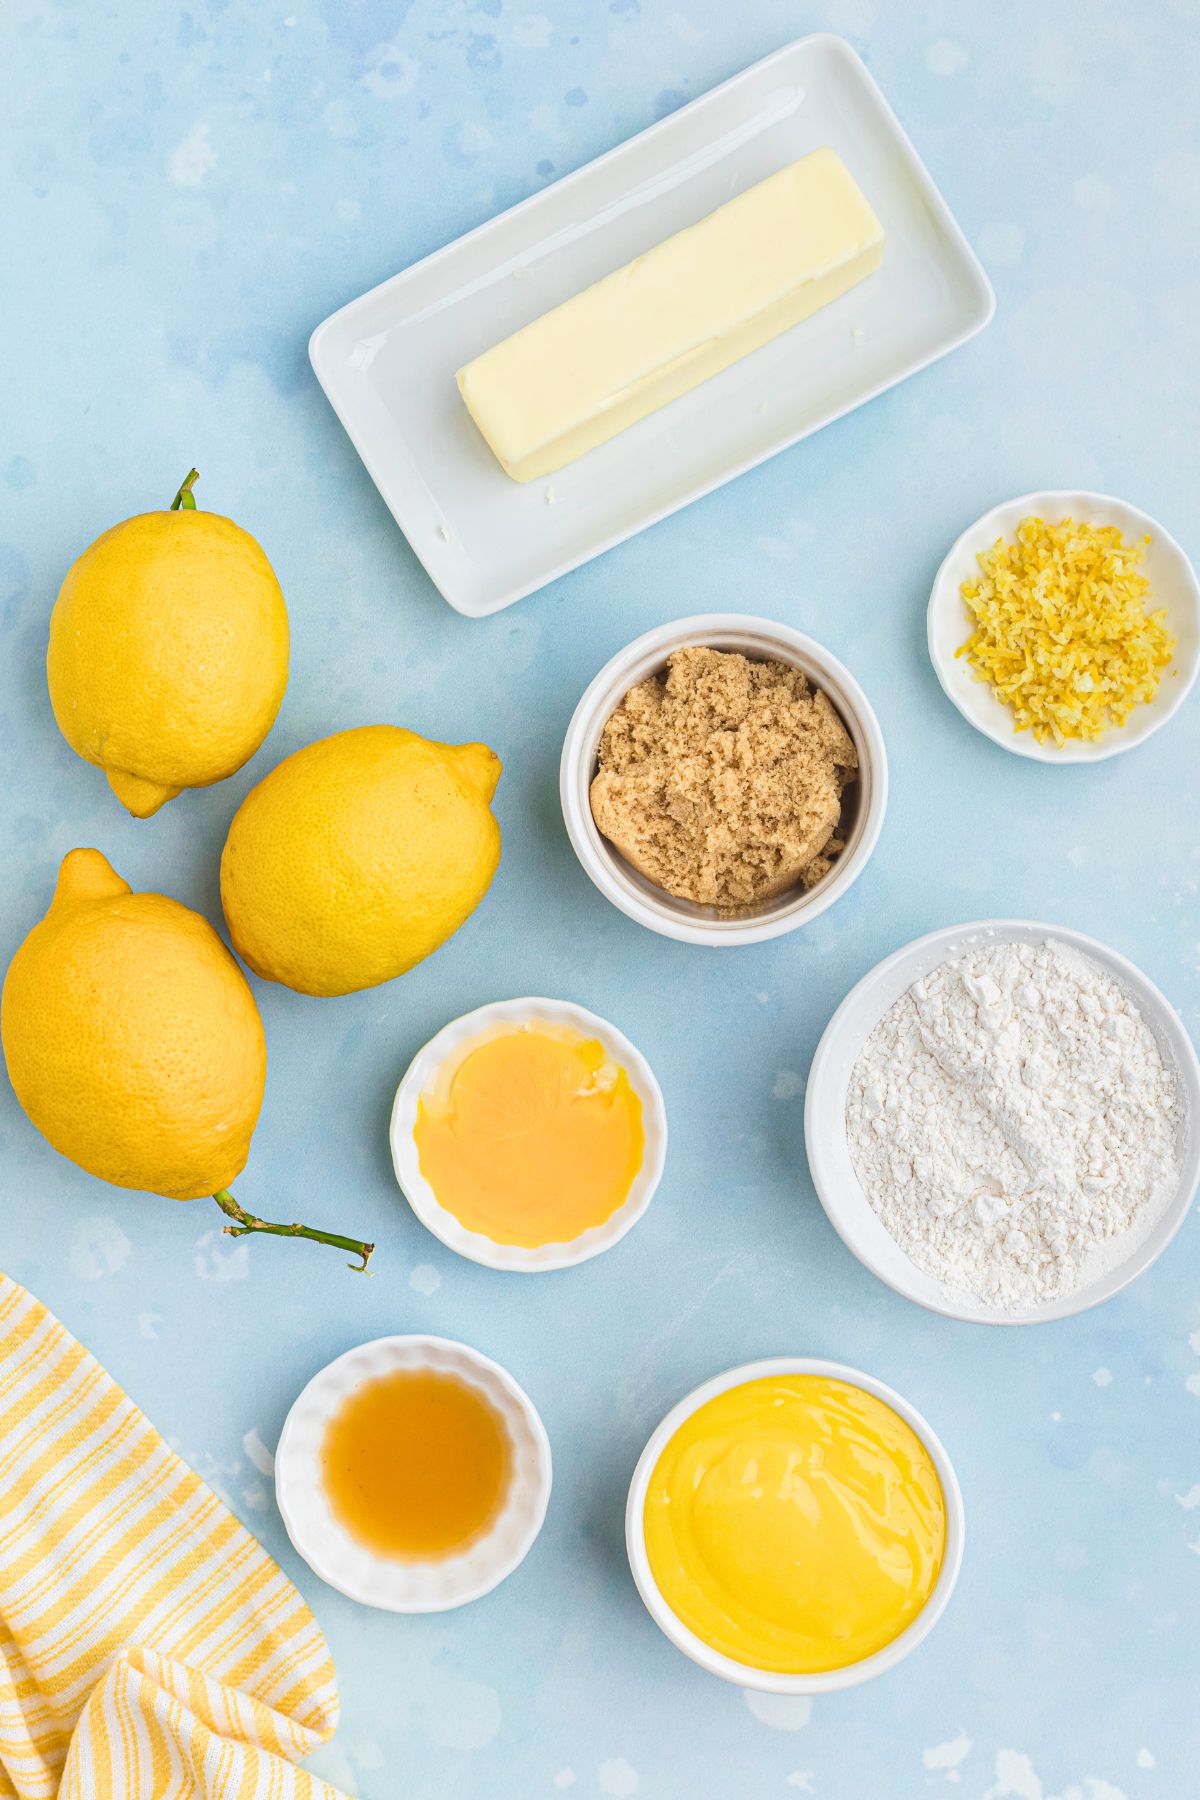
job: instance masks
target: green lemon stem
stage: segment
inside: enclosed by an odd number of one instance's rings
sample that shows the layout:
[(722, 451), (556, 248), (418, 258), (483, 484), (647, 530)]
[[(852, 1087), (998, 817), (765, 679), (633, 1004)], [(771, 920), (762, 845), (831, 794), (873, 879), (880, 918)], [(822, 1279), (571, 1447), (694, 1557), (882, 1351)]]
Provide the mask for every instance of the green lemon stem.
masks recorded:
[(196, 510), (196, 500), (191, 490), (194, 483), (199, 477), (199, 471), (193, 467), (188, 473), (177, 492), (168, 510)]
[(367, 1272), (369, 1260), (375, 1248), (374, 1244), (356, 1241), (347, 1237), (299, 1224), (280, 1224), (267, 1222), (246, 1212), (227, 1189), (216, 1191), (213, 1197), (224, 1213), (236, 1223), (224, 1226), (225, 1233), (236, 1238), (256, 1232), (289, 1237), (302, 1237), (347, 1251), (362, 1260), (348, 1265), (354, 1272)]

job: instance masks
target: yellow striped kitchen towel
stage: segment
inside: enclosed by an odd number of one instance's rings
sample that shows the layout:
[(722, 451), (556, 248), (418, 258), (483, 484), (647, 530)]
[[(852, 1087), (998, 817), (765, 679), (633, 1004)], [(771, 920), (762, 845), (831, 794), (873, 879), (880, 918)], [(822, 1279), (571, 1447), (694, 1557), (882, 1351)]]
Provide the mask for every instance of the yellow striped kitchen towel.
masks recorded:
[(0, 1277), (0, 1796), (45, 1800), (342, 1800), (331, 1786), (295, 1766), (336, 1728), (338, 1701), (333, 1665), (320, 1630), (294, 1586), (223, 1504), (168, 1446), (103, 1368), (34, 1297), (5, 1275)]

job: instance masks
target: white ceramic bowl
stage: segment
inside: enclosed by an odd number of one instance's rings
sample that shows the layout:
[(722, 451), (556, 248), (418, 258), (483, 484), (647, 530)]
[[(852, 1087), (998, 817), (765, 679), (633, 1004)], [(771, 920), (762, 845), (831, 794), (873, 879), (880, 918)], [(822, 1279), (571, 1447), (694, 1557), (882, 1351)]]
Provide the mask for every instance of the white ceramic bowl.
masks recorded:
[[(1141, 744), (1168, 721), (1187, 696), (1200, 670), (1200, 586), (1190, 560), (1175, 539), (1152, 517), (1120, 499), (1088, 492), (1047, 491), (1024, 495), (993, 508), (964, 531), (947, 553), (933, 584), (927, 618), (929, 654), (942, 689), (964, 717), (986, 736), (1012, 754), (1052, 764), (1095, 763)], [(975, 678), (966, 659), (954, 655), (971, 634), (972, 622), (960, 592), (961, 583), (978, 572), (977, 557), (1001, 538), (1012, 540), (1021, 521), (1032, 514), (1056, 525), (1067, 517), (1093, 524), (1118, 526), (1127, 541), (1139, 541), (1148, 533), (1141, 569), (1150, 582), (1149, 608), (1165, 607), (1176, 646), (1175, 661), (1163, 674), (1153, 700), (1134, 709), (1123, 728), (1114, 727), (1095, 743), (1038, 742), (1029, 730), (1016, 733), (1011, 710), (997, 699), (990, 685)]]
[[(944, 1447), (922, 1415), (895, 1391), (873, 1377), (851, 1367), (822, 1359), (784, 1357), (763, 1360), (734, 1368), (702, 1384), (670, 1410), (652, 1434), (634, 1470), (626, 1507), (626, 1545), (634, 1580), (648, 1612), (671, 1642), (701, 1668), (742, 1688), (789, 1696), (816, 1695), (856, 1686), (895, 1667), (923, 1641), (946, 1609), (961, 1567), (965, 1537), (965, 1515), (959, 1482)], [(858, 1387), (891, 1406), (923, 1442), (934, 1464), (945, 1499), (947, 1534), (942, 1566), (928, 1602), (906, 1629), (880, 1651), (844, 1668), (819, 1673), (793, 1674), (753, 1668), (711, 1648), (677, 1616), (664, 1599), (654, 1579), (645, 1545), (644, 1510), (650, 1479), (665, 1445), (688, 1417), (717, 1394), (752, 1381), (786, 1374), (808, 1374), (836, 1379)]]
[[(773, 938), (810, 923), (845, 893), (862, 872), (878, 840), (886, 808), (888, 777), (883, 737), (875, 715), (862, 689), (842, 664), (812, 639), (784, 624), (748, 615), (714, 612), (672, 621), (645, 633), (608, 661), (584, 693), (567, 730), (560, 766), (561, 803), (568, 834), (582, 866), (599, 890), (630, 918), (656, 932), (681, 941), (719, 947), (750, 944)], [(662, 669), (673, 650), (693, 645), (740, 652), (752, 658), (777, 660), (800, 668), (835, 706), (854, 741), (860, 761), (859, 780), (847, 791), (851, 809), (846, 846), (828, 875), (808, 892), (793, 890), (747, 914), (727, 919), (716, 910), (672, 897), (632, 868), (595, 826), (588, 794), (597, 766), (597, 751), (603, 728), (627, 692), (639, 681)]]
[[(1200, 1065), (1182, 1021), (1156, 986), (1133, 964), (1100, 942), (1069, 928), (1031, 921), (995, 919), (944, 928), (913, 941), (880, 962), (845, 997), (823, 1033), (812, 1062), (806, 1090), (805, 1139), (812, 1178), (825, 1212), (844, 1243), (872, 1273), (900, 1294), (944, 1316), (985, 1325), (1025, 1325), (1064, 1318), (1093, 1307), (1123, 1289), (1156, 1260), (1184, 1221), (1200, 1179)], [(1180, 1179), (1174, 1196), (1144, 1234), (1132, 1233), (1128, 1253), (1117, 1267), (1066, 1295), (1026, 1311), (1008, 1313), (953, 1294), (909, 1259), (871, 1208), (852, 1163), (844, 1124), (851, 1071), (872, 1031), (896, 1000), (916, 981), (950, 957), (986, 942), (1041, 942), (1056, 939), (1090, 957), (1132, 995), (1163, 1056), (1177, 1071), (1183, 1114)]]
[[(597, 1256), (620, 1240), (645, 1212), (661, 1178), (667, 1150), (667, 1116), (661, 1090), (646, 1060), (630, 1041), (609, 1022), (573, 1003), (542, 998), (528, 997), (490, 1004), (454, 1020), (426, 1044), (411, 1063), (398, 1088), (391, 1115), (390, 1142), (396, 1178), (420, 1221), (453, 1251), (480, 1264), (504, 1271), (537, 1273), (566, 1268)], [(414, 1135), (418, 1103), (447, 1059), (498, 1026), (536, 1022), (569, 1027), (601, 1042), (626, 1073), (642, 1104), (645, 1147), (643, 1162), (624, 1204), (607, 1220), (570, 1241), (529, 1248), (496, 1242), (467, 1228), (441, 1204), (421, 1170)]]
[[(539, 1415), (525, 1392), (501, 1366), (465, 1344), (432, 1335), (382, 1337), (344, 1353), (319, 1372), (306, 1386), (289, 1411), (276, 1453), (275, 1473), (277, 1501), (291, 1542), (310, 1567), (325, 1581), (359, 1603), (398, 1613), (430, 1613), (454, 1609), (489, 1592), (521, 1563), (542, 1528), (551, 1489), (552, 1469), (549, 1443)], [(330, 1420), (357, 1387), (401, 1368), (435, 1369), (451, 1374), (478, 1390), (503, 1419), (511, 1444), (511, 1479), (503, 1508), (488, 1532), (460, 1554), (433, 1561), (409, 1562), (382, 1557), (357, 1542), (335, 1518), (326, 1496), (321, 1471), (321, 1449)]]

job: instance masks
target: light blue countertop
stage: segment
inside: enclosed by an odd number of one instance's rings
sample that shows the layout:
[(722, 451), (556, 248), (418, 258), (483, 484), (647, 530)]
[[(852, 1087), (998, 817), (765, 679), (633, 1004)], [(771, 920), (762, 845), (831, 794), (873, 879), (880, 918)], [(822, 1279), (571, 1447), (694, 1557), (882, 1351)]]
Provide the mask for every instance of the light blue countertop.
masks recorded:
[[(63, 852), (95, 843), (136, 887), (161, 888), (218, 920), (217, 856), (235, 804), (285, 752), (341, 726), (385, 720), (499, 749), (504, 862), (487, 902), (446, 949), (395, 985), (328, 1002), (257, 984), (271, 1055), (266, 1107), (239, 1195), (251, 1208), (359, 1231), (379, 1241), (374, 1280), (354, 1278), (314, 1245), (222, 1239), (216, 1209), (109, 1190), (54, 1155), (2, 1091), (0, 1263), (55, 1309), (294, 1574), (329, 1635), (342, 1680), (344, 1724), (319, 1766), (365, 1800), (526, 1800), (563, 1793), (636, 1800), (894, 1800), (938, 1792), (974, 1800), (1190, 1800), (1200, 1779), (1200, 1225), (1193, 1217), (1159, 1265), (1117, 1301), (1062, 1325), (1004, 1332), (957, 1326), (897, 1299), (849, 1257), (825, 1221), (805, 1172), (803, 1081), (818, 1034), (847, 988), (886, 952), (931, 927), (992, 914), (1044, 918), (1087, 930), (1138, 961), (1196, 1027), (1200, 988), (1199, 701), (1128, 758), (1061, 771), (1006, 756), (971, 730), (941, 696), (924, 652), (924, 602), (946, 544), (995, 500), (1043, 486), (1105, 489), (1145, 506), (1196, 555), (1200, 15), (1194, 2), (878, 0), (478, 0), (125, 1), (9, 0), (0, 31), (4, 69), (0, 521), (2, 956), (44, 911)], [(513, 609), (481, 623), (458, 618), (430, 587), (314, 382), (304, 352), (310, 328), (336, 306), (803, 31), (833, 28), (863, 53), (990, 271), (1000, 304), (987, 333), (925, 374)], [(874, 1371), (923, 1409), (955, 1458), (969, 1511), (966, 1564), (950, 1610), (926, 1645), (887, 1679), (813, 1704), (750, 1701), (684, 1661), (642, 1611), (623, 1557), (623, 1492), (644, 1437), (684, 1390), (731, 1363), (780, 1352), (827, 1354)], [(673, 944), (627, 922), (586, 881), (563, 833), (555, 787), (561, 737), (580, 691), (611, 652), (656, 621), (725, 606), (771, 614), (813, 633), (850, 666), (875, 702), (892, 758), (892, 806), (875, 859), (851, 894), (802, 934), (724, 955)], [(316, 1368), (358, 1340), (410, 1328), (463, 1337), (508, 1365), (544, 1413), (557, 1477), (547, 1528), (524, 1566), (491, 1597), (455, 1615), (407, 1620), (357, 1608), (312, 1577), (287, 1546), (265, 1470), (286, 1409)], [(574, 997), (619, 1024), (653, 1062), (671, 1112), (670, 1164), (650, 1213), (617, 1249), (582, 1269), (522, 1282), (461, 1262), (421, 1229), (392, 1180), (385, 1129), (394, 1085), (415, 1049), (451, 1017), (493, 998), (529, 992)], [(295, 634), (290, 689), (268, 744), (238, 776), (136, 823), (56, 732), (42, 670), (49, 607), (72, 557), (117, 518), (166, 503), (193, 462), (202, 506), (228, 512), (260, 538), (282, 578)]]

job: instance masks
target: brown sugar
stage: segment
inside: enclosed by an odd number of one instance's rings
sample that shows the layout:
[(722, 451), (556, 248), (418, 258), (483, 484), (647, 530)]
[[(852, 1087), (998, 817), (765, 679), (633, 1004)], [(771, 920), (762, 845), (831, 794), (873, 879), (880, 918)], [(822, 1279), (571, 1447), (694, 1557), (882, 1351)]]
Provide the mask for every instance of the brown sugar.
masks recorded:
[(733, 912), (752, 907), (796, 885), (810, 887), (828, 872), (843, 843), (838, 834), (845, 787), (856, 778), (858, 759), (852, 740), (833, 706), (795, 667), (698, 646), (674, 651), (664, 670), (631, 688), (604, 727), (590, 797), (596, 825), (630, 863), (652, 882), (674, 896)]

